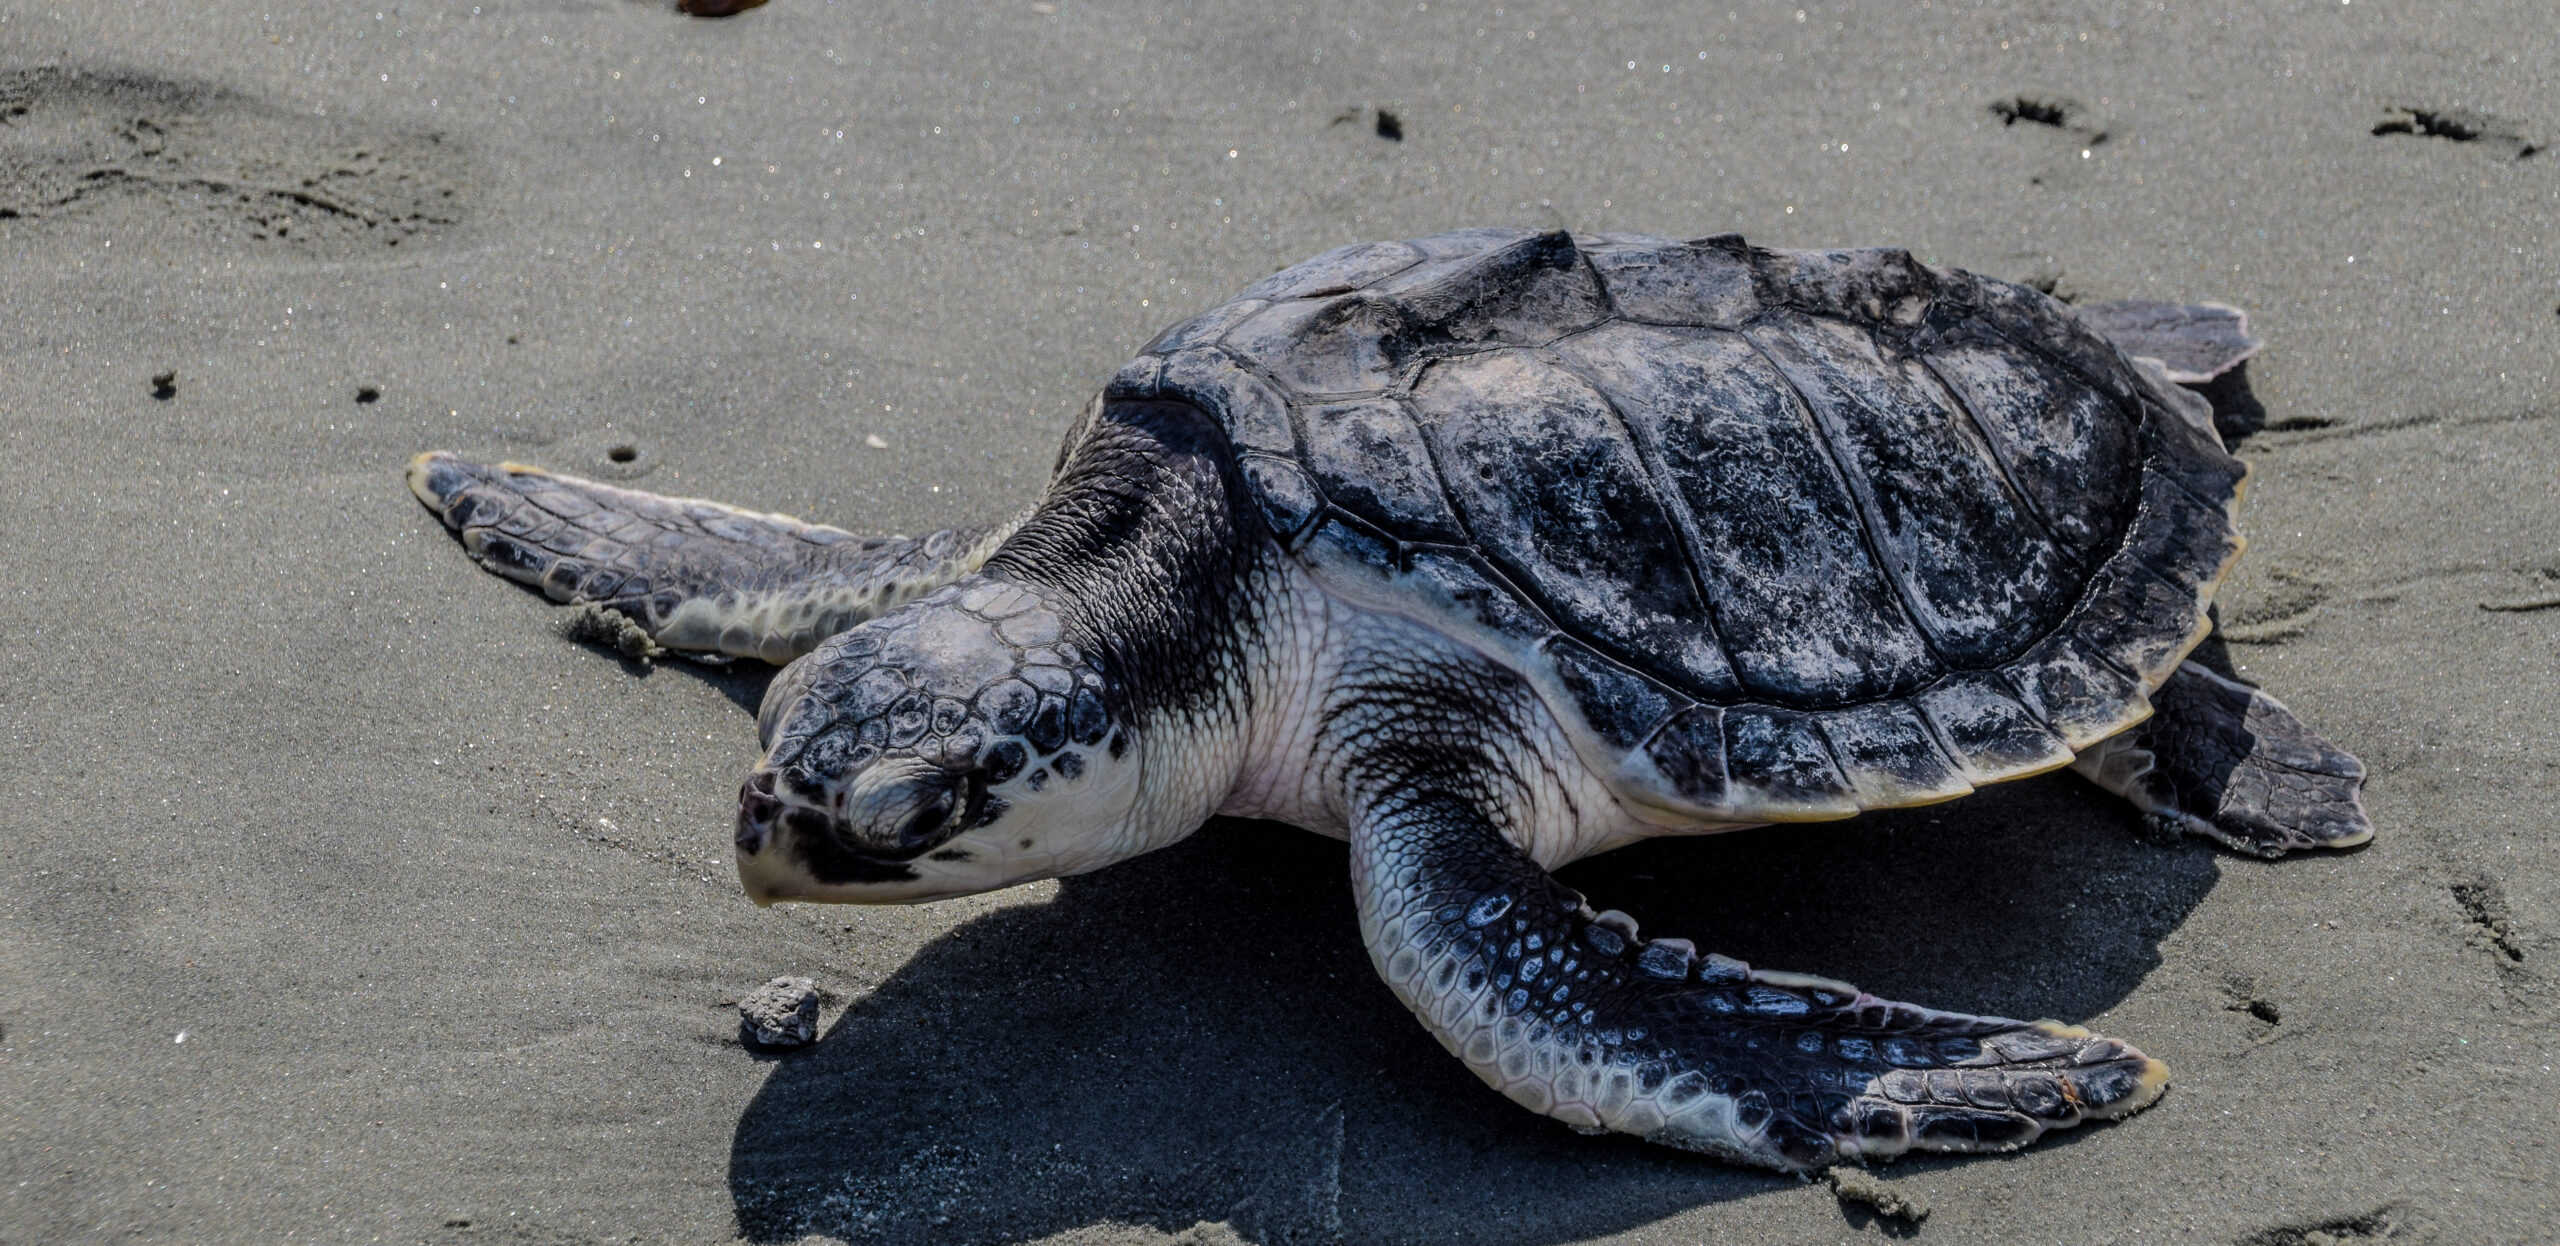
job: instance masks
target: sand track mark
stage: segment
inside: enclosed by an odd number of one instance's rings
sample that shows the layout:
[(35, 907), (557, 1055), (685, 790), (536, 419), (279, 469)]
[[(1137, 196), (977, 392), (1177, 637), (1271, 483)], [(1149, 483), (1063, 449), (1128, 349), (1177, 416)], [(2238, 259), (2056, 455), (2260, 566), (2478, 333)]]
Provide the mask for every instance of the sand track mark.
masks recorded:
[(2464, 108), (2395, 107), (2369, 131), (2374, 136), (2409, 135), (2435, 138), (2462, 144), (2474, 144), (2517, 160), (2526, 160), (2548, 149), (2549, 143), (2526, 137), (2519, 122)]
[(2450, 890), (2469, 927), (2465, 938), (2471, 945), (2498, 958), (2504, 968), (2519, 966), (2526, 960), (2526, 954), (2513, 923), (2511, 909), (2497, 881), (2484, 875), (2452, 884)]
[(2385, 1241), (2414, 1242), (2428, 1240), (2401, 1204), (2386, 1204), (2369, 1212), (2311, 1222), (2273, 1226), (2238, 1239), (2238, 1246), (2351, 1246), (2356, 1243)]
[(2089, 116), (2088, 111), (2079, 101), (2067, 97), (2023, 94), (1993, 101), (1987, 110), (2007, 127), (2023, 124), (2061, 131), (2089, 147), (2106, 143), (2110, 137), (2109, 129)]
[(460, 222), (464, 209), (463, 160), (440, 132), (401, 130), (288, 110), (233, 91), (122, 71), (56, 64), (0, 71), (0, 236), (73, 233), (170, 237), (312, 257), (343, 258), (424, 241)]

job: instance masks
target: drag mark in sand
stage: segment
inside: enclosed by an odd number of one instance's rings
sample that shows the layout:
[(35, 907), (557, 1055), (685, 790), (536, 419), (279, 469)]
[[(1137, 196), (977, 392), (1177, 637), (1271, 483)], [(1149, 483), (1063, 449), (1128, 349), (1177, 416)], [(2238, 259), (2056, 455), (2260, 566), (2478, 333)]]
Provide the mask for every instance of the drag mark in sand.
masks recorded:
[(2413, 1225), (2405, 1208), (2398, 1204), (2386, 1204), (2369, 1212), (2324, 1220), (2275, 1226), (2239, 1238), (2235, 1246), (2348, 1246), (2352, 1243), (2393, 1240), (2416, 1240)]
[(2034, 96), (2022, 94), (1990, 103), (1987, 109), (2007, 127), (2022, 123), (2058, 130), (2077, 138), (2085, 146), (2093, 147), (2108, 142), (2110, 132), (2089, 119), (2084, 108), (2078, 101), (2058, 96)]
[(1347, 125), (1357, 125), (1365, 119), (1369, 120), (1371, 130), (1377, 138), (1392, 142), (1401, 142), (1404, 138), (1404, 129), (1402, 121), (1397, 114), (1384, 107), (1353, 106), (1338, 113), (1329, 124), (1329, 128)]
[(2544, 152), (2550, 144), (2529, 139), (2522, 131), (2520, 123), (2490, 114), (2459, 108), (2435, 109), (2397, 106), (2369, 131), (2375, 136), (2410, 135), (2436, 138), (2456, 143), (2477, 144), (2520, 161)]
[(2503, 968), (2519, 967), (2526, 958), (2513, 925), (2511, 910), (2500, 886), (2493, 879), (2483, 876), (2451, 885), (2451, 892), (2470, 927), (2466, 940), (2472, 945), (2501, 959)]
[(2507, 613), (2526, 613), (2560, 607), (2560, 567), (2542, 567), (2529, 572), (2531, 588), (2519, 595), (2481, 600), (2476, 604), (2484, 611)]
[(51, 65), (0, 73), (0, 221), (11, 230), (86, 228), (143, 234), (178, 233), (211, 241), (288, 247), (301, 254), (340, 256), (429, 236), (459, 222), (462, 214), (462, 161), (439, 132), (408, 132), (296, 112), (234, 92), (124, 71)]
[(2274, 645), (2303, 636), (2323, 609), (2334, 601), (2380, 604), (2392, 603), (2416, 588), (2446, 581), (2492, 575), (2507, 577), (2520, 588), (2505, 595), (2480, 599), (2475, 603), (2480, 610), (2495, 613), (2531, 613), (2560, 607), (2560, 567), (2538, 567), (2464, 561), (2409, 576), (2334, 584), (2313, 573), (2281, 566), (2266, 570), (2266, 587), (2254, 600), (2225, 602), (2220, 608), (2216, 634), (2234, 645)]
[(2111, 128), (2093, 117), (2081, 102), (2067, 97), (2022, 94), (1992, 101), (1986, 108), (2007, 129), (2021, 128), (2049, 133), (2062, 141), (2040, 140), (2039, 144), (2049, 150), (2042, 168), (2028, 177), (2028, 184), (2052, 190), (2072, 190), (2083, 186), (2099, 149), (2111, 140)]

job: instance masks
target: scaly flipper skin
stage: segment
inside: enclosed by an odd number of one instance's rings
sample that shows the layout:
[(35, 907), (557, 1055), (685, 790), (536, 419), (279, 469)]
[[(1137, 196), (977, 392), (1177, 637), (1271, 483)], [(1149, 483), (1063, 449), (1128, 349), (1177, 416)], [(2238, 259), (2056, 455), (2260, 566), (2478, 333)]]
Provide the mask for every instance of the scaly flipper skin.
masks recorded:
[(958, 529), (918, 539), (864, 539), (839, 529), (695, 499), (670, 498), (507, 463), (491, 467), (434, 451), (412, 459), (407, 478), (413, 493), (447, 525), (484, 567), (564, 603), (597, 603), (631, 618), (661, 647), (788, 662), (831, 635), (969, 573), (982, 562), (1006, 529)]
[(2358, 760), (2315, 733), (2267, 693), (2188, 661), (2151, 698), (2155, 711), (2150, 720), (2083, 753), (2073, 766), (2086, 777), (2130, 800), (2159, 823), (2181, 832), (2208, 837), (2244, 853), (2270, 858), (2305, 849), (2352, 847), (2371, 840), (2373, 830), (2359, 797), (2365, 770)]
[(1351, 810), (1351, 867), (1361, 926), (1375, 967), (1406, 1006), (1483, 1080), (1523, 1106), (1586, 1131), (1612, 1130), (1738, 1162), (1792, 1171), (1921, 1151), (2001, 1151), (2022, 1147), (2047, 1131), (2129, 1114), (2156, 1100), (2166, 1083), (2166, 1067), (2127, 1045), (2072, 1026), (1945, 1013), (1879, 999), (1836, 981), (1753, 969), (1731, 958), (1699, 955), (1685, 939), (1643, 939), (1626, 914), (1595, 913), (1522, 851), (1521, 817), (1561, 817), (1573, 802), (1543, 774), (1518, 730), (1531, 720), (1514, 684), (1494, 671), (1423, 667), (1387, 654), (1367, 672), (1350, 671), (1327, 717), (1348, 747), (1335, 752)]
[(2183, 385), (2203, 385), (2245, 361), (2259, 351), (2261, 343), (2249, 334), (2246, 314), (2221, 303), (2184, 304), (2144, 300), (2128, 300), (2077, 305), (2072, 314), (2127, 355), (2159, 362), (2170, 381)]
[(1745, 1163), (1792, 1171), (1921, 1151), (2001, 1151), (2023, 1146), (2049, 1130), (2127, 1114), (2153, 1102), (2166, 1082), (2166, 1067), (2122, 1043), (2067, 1026), (1944, 1013), (1878, 999), (1836, 982), (1759, 970), (1672, 939), (1641, 940), (1624, 914), (1596, 914), (1507, 843), (1480, 810), (1447, 795), (1417, 791), (1375, 801), (1356, 825), (1352, 858), (1360, 914), (1374, 963), (1397, 995), (1451, 1052), (1513, 1101), (1587, 1131), (1612, 1130)]

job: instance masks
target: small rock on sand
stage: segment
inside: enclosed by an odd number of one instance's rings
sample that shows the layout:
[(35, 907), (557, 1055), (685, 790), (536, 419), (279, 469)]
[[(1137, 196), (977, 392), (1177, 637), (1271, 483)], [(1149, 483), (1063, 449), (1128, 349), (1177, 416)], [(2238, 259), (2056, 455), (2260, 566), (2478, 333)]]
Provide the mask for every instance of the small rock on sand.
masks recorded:
[(738, 1004), (744, 1036), (757, 1045), (776, 1048), (796, 1048), (814, 1042), (821, 994), (811, 978), (783, 976), (774, 978), (744, 998)]
[(1843, 1203), (1863, 1205), (1881, 1217), (1916, 1226), (1928, 1217), (1930, 1210), (1925, 1202), (1860, 1169), (1835, 1167), (1826, 1174), (1838, 1199)]

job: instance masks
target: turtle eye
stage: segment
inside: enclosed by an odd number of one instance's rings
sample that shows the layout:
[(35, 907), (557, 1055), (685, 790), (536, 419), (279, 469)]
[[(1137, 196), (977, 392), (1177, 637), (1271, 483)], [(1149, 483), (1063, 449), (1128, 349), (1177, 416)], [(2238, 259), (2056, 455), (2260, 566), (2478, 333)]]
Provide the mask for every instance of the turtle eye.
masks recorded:
[(956, 803), (951, 792), (945, 789), (921, 805), (904, 820), (897, 833), (897, 841), (902, 850), (917, 851), (929, 846), (938, 838), (940, 832), (950, 820)]

